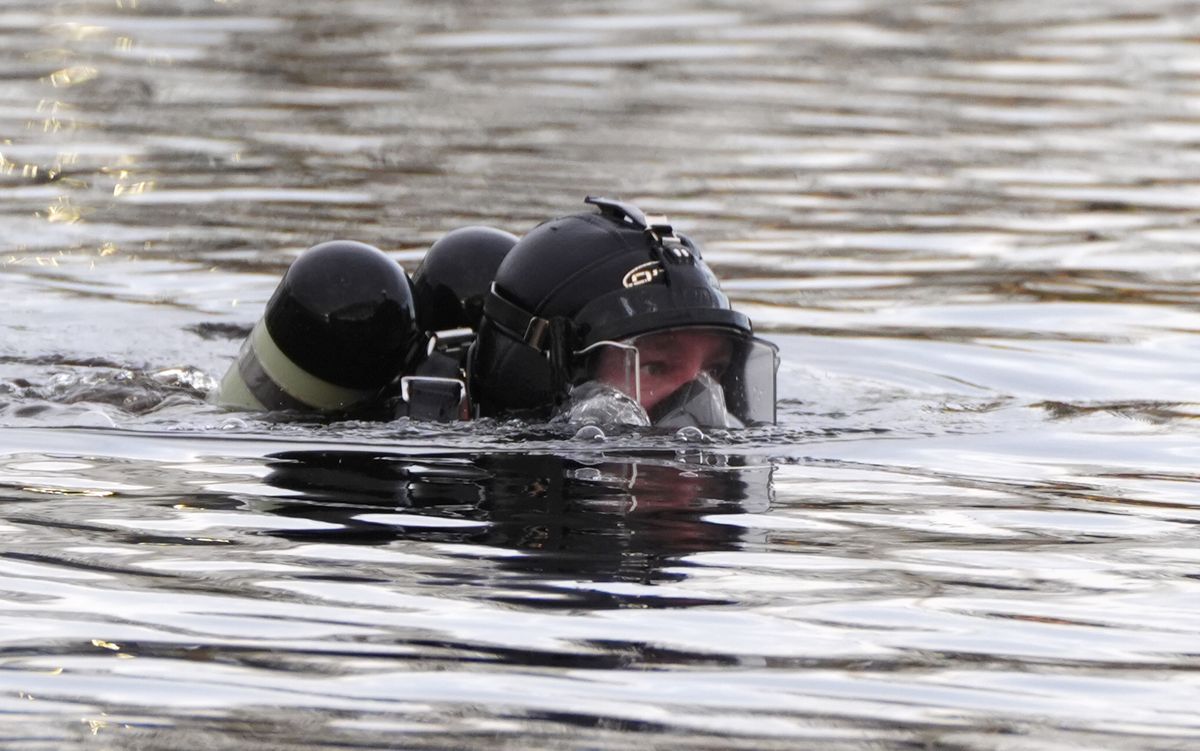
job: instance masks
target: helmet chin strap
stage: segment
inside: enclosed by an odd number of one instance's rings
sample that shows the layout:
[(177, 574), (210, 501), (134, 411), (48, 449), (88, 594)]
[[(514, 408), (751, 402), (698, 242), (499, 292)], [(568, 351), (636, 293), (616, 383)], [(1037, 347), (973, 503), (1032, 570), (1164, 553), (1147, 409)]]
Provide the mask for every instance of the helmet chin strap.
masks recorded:
[(574, 340), (574, 327), (568, 319), (558, 317), (546, 319), (535, 315), (504, 297), (493, 283), (484, 303), (484, 316), (489, 319), (508, 336), (539, 352), (545, 354), (549, 361), (555, 390), (565, 393), (567, 385), (567, 377)]
[(547, 319), (535, 315), (509, 300), (497, 290), (497, 285), (493, 282), (484, 302), (484, 316), (495, 324), (511, 337), (538, 351), (546, 351), (551, 348), (546, 345), (561, 328), (562, 320), (556, 326), (557, 319)]

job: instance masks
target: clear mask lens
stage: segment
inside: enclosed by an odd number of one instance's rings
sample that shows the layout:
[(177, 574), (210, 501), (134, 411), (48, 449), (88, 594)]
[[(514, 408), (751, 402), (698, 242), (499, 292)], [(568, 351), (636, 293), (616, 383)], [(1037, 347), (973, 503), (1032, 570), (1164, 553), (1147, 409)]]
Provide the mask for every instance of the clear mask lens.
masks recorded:
[(647, 427), (652, 424), (646, 412), (635, 398), (612, 386), (596, 381), (589, 381), (571, 388), (567, 400), (556, 419), (572, 425), (581, 425)]
[(702, 373), (693, 380), (685, 384), (664, 400), (654, 407), (653, 426), (674, 429), (691, 426), (695, 427), (744, 428), (745, 424), (729, 411), (723, 387), (709, 373)]
[(574, 382), (556, 420), (575, 425), (592, 424), (601, 426), (620, 425), (635, 427), (650, 426), (649, 416), (639, 403), (638, 354), (636, 347), (626, 343), (603, 341), (575, 353)]
[[(777, 348), (768, 342), (725, 329), (709, 327), (681, 327), (638, 336), (619, 342), (600, 342), (575, 354), (573, 389), (562, 414), (581, 416), (591, 415), (598, 424), (606, 415), (614, 424), (645, 425), (633, 407), (639, 407), (652, 425), (673, 429), (686, 426), (732, 428), (775, 423)], [(615, 398), (617, 394), (627, 397), (624, 401)]]

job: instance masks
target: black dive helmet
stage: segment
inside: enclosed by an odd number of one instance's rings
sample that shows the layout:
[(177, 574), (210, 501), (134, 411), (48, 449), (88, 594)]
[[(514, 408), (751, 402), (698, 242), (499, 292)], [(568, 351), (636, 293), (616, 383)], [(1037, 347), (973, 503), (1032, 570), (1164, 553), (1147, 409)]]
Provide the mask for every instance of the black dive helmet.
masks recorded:
[[(484, 316), (470, 360), (471, 391), (482, 415), (515, 415), (545, 417), (564, 401), (572, 384), (572, 369), (579, 353), (602, 342), (612, 342), (679, 327), (711, 327), (750, 343), (753, 335), (749, 317), (734, 310), (692, 240), (675, 233), (664, 217), (648, 216), (633, 204), (590, 196), (585, 201), (598, 207), (600, 212), (577, 214), (544, 222), (521, 239), (502, 261), (484, 305)], [(774, 379), (777, 360), (773, 345), (764, 345), (770, 349), (769, 386), (755, 397), (759, 403), (753, 422), (774, 422)]]

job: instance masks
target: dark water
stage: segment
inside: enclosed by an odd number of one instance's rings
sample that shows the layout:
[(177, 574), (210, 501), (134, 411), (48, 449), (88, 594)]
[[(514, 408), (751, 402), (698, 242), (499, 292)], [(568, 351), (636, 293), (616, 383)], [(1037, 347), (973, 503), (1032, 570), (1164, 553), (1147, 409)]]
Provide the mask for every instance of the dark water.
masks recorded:
[[(858, 1), (605, 3), (173, 2), (14, 2), (0, 3), (0, 523), (0, 744), (7, 748), (1191, 748), (1200, 743), (1200, 494), (1200, 180), (1200, 6), (1193, 2)], [(783, 350), (781, 426), (700, 443), (642, 434), (591, 442), (521, 425), (313, 424), (222, 412), (204, 401), (290, 260), (306, 246), (339, 236), (374, 243), (412, 269), (432, 240), (454, 227), (481, 222), (521, 233), (542, 219), (578, 210), (586, 193), (618, 195), (670, 216), (700, 240), (731, 296)]]

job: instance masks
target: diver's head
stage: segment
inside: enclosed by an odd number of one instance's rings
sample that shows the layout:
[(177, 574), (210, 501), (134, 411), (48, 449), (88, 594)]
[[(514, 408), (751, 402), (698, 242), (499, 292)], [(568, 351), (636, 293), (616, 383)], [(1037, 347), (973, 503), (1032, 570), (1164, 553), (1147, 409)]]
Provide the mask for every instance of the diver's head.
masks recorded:
[[(471, 388), (482, 414), (546, 417), (560, 410), (579, 386), (604, 384), (638, 401), (654, 424), (738, 427), (750, 423), (772, 423), (775, 418), (775, 347), (753, 337), (750, 319), (733, 309), (694, 242), (675, 233), (663, 217), (646, 217), (636, 206), (606, 199), (588, 198), (601, 212), (572, 215), (542, 224), (520, 240), (502, 261), (484, 306), (484, 315), (471, 360)], [(697, 411), (698, 395), (705, 408)]]

